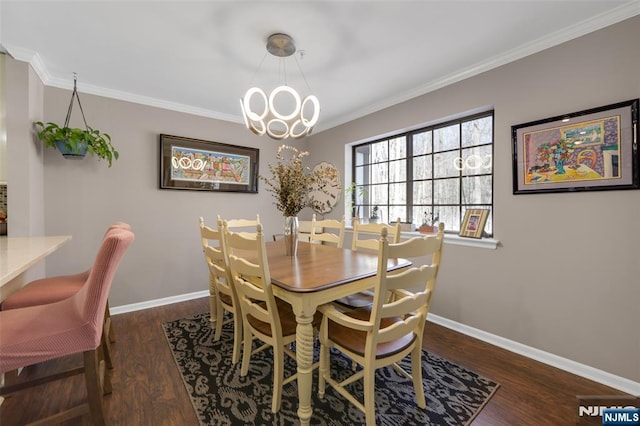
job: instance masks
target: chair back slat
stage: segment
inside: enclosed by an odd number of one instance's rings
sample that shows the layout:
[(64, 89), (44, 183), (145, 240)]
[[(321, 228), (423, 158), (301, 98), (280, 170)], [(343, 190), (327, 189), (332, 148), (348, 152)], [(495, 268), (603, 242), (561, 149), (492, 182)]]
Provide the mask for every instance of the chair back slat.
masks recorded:
[[(259, 214), (257, 214), (255, 220), (251, 219), (229, 219), (225, 220), (227, 228), (231, 229), (242, 228), (251, 228), (252, 232), (255, 231), (255, 228), (260, 222)], [(219, 214), (217, 217), (218, 221), (222, 222), (223, 218)]]
[(418, 268), (416, 266), (392, 275), (391, 274), (387, 275), (386, 282), (386, 287), (387, 291), (392, 292), (396, 290), (407, 289), (417, 289), (417, 291), (424, 291), (428, 288), (426, 284), (431, 280), (435, 279), (438, 269), (436, 266), (430, 265), (423, 265)]
[(412, 315), (405, 318), (401, 321), (395, 322), (390, 326), (380, 329), (377, 336), (376, 344), (380, 344), (399, 339), (414, 332), (415, 330), (420, 328), (419, 323), (422, 319), (422, 315)]
[[(353, 227), (352, 250), (364, 249), (370, 251), (378, 251), (379, 247), (379, 242), (378, 237), (380, 236), (382, 229), (387, 229), (388, 235), (388, 239), (393, 243), (399, 243), (401, 234), (400, 222), (400, 218), (397, 218), (395, 225), (383, 223), (373, 223), (361, 224), (357, 218), (353, 221)], [(369, 238), (362, 238), (365, 233)]]
[[(310, 242), (329, 243), (334, 244), (337, 248), (342, 248), (344, 243), (345, 227), (345, 218), (343, 216), (341, 221), (331, 219), (317, 220), (316, 214), (313, 214), (312, 221), (310, 239), (309, 237)], [(318, 232), (318, 229), (322, 229), (322, 232)]]

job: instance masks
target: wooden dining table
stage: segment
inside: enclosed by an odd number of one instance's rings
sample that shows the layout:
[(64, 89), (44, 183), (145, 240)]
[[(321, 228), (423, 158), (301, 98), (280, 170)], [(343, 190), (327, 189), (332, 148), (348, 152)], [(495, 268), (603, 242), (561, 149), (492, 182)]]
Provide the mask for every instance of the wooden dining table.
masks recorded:
[[(314, 337), (312, 320), (319, 306), (360, 291), (373, 287), (377, 269), (378, 258), (377, 254), (338, 248), (332, 246), (299, 242), (296, 257), (287, 256), (283, 240), (267, 242), (266, 247), (273, 291), (275, 296), (284, 300), (291, 304), (297, 320), (296, 337), (296, 350), (298, 395), (299, 399), (298, 414), (301, 425), (309, 425), (313, 412), (311, 403)], [(395, 270), (405, 268), (411, 265), (411, 261), (404, 259), (389, 259), (388, 270)]]

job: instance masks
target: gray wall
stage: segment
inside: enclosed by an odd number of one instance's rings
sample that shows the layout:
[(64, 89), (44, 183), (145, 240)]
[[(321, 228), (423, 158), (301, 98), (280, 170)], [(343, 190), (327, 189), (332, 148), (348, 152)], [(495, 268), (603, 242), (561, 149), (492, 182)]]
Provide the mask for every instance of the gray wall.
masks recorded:
[[(494, 231), (501, 244), (497, 251), (447, 245), (433, 309), (435, 314), (640, 382), (640, 338), (637, 332), (640, 266), (636, 247), (640, 232), (640, 191), (512, 196), (510, 125), (640, 97), (640, 57), (636, 41), (640, 39), (640, 16), (627, 21), (339, 127), (313, 135), (309, 140), (293, 143), (312, 152), (310, 165), (325, 159), (343, 168), (345, 144), (486, 106), (496, 108)], [(36, 154), (44, 161), (44, 209), (46, 234), (73, 234), (73, 240), (47, 259), (47, 274), (72, 273), (90, 265), (106, 225), (118, 219), (132, 223), (137, 238), (122, 264), (110, 298), (113, 307), (205, 290), (207, 279), (198, 236), (197, 220), (202, 214), (210, 223), (218, 213), (226, 217), (249, 217), (259, 212), (268, 233), (280, 232), (282, 222), (269, 193), (237, 194), (158, 190), (158, 134), (165, 133), (260, 148), (260, 170), (265, 172), (280, 143), (251, 135), (243, 126), (105, 98), (80, 94), (89, 125), (110, 133), (122, 157), (111, 168), (91, 157), (77, 162), (65, 160), (52, 148)], [(46, 87), (44, 91), (44, 120), (60, 122), (64, 118), (70, 95), (69, 91)], [(31, 190), (14, 177), (18, 172), (9, 170), (10, 191)], [(21, 164), (11, 148), (15, 141), (8, 133), (8, 161)], [(30, 123), (24, 120), (21, 133), (30, 131)], [(33, 74), (25, 69), (19, 78)], [(21, 103), (7, 93), (8, 101)], [(342, 215), (341, 207), (332, 216)]]
[(567, 358), (640, 382), (640, 335), (639, 331), (640, 267), (637, 248), (640, 237), (640, 191), (621, 191), (520, 195), (512, 195), (511, 125), (518, 124), (640, 97), (640, 16), (626, 21), (330, 130), (311, 136), (309, 147), (313, 161), (330, 156), (336, 165), (342, 164), (345, 144), (469, 111), (489, 106), (495, 108), (494, 195), (494, 232), (501, 245), (494, 250), (447, 245), (432, 310), (437, 315)]
[[(203, 215), (206, 222), (214, 225), (217, 214), (225, 218), (254, 217), (259, 212), (267, 236), (282, 232), (283, 220), (273, 205), (271, 195), (263, 190), (257, 194), (204, 192), (181, 190), (159, 190), (159, 134), (167, 134), (260, 148), (260, 172), (267, 173), (267, 162), (272, 161), (279, 143), (267, 138), (258, 138), (239, 125), (101, 97), (80, 94), (88, 125), (109, 132), (120, 157), (109, 169), (104, 161), (89, 157), (81, 161), (66, 160), (53, 148), (44, 152), (46, 229), (48, 234), (73, 234), (73, 242), (52, 255), (48, 273), (59, 273), (81, 269), (90, 264), (104, 229), (113, 221), (120, 220), (132, 224), (136, 238), (119, 271), (119, 283), (113, 287), (110, 299), (111, 307), (206, 290), (208, 279), (199, 237), (198, 218)], [(46, 121), (62, 121), (69, 101), (69, 91), (47, 87), (45, 99)], [(81, 126), (81, 117), (74, 114), (72, 125)]]

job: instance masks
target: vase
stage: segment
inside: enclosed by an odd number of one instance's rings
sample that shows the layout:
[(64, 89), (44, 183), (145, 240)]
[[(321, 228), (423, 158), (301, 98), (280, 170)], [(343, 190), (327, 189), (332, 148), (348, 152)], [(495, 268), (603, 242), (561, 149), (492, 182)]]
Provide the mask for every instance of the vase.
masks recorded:
[(298, 237), (298, 228), (299, 224), (297, 216), (285, 216), (284, 231), (284, 239), (286, 251), (286, 255), (295, 257), (297, 255)]
[(564, 165), (564, 160), (555, 160), (556, 170), (556, 174), (565, 174)]

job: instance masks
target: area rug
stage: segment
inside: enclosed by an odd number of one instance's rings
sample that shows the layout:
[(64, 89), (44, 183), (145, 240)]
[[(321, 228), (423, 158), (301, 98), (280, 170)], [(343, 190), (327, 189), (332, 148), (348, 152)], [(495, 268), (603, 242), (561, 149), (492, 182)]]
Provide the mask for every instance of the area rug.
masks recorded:
[[(232, 323), (225, 324), (220, 340), (215, 343), (208, 312), (162, 324), (169, 345), (201, 425), (290, 425), (299, 424), (297, 416), (297, 389), (295, 381), (284, 386), (281, 410), (275, 414), (271, 413), (272, 379), (272, 353), (270, 349), (252, 356), (248, 376), (240, 377), (240, 362), (235, 365), (231, 363), (233, 336)], [(427, 403), (427, 409), (421, 409), (414, 404), (413, 384), (390, 367), (379, 369), (376, 374), (376, 425), (381, 426), (418, 425), (468, 425), (496, 391), (498, 384), (462, 367), (423, 350), (423, 378)], [(317, 397), (317, 369), (314, 373), (312, 397), (313, 417), (310, 424), (331, 426), (346, 425), (361, 425), (365, 423), (364, 414), (327, 385), (324, 400)], [(348, 375), (351, 368), (351, 362), (338, 352), (331, 352), (331, 368), (337, 375), (341, 371)], [(295, 371), (295, 361), (285, 362), (285, 376)], [(362, 395), (362, 381), (353, 384), (351, 389)], [(407, 357), (404, 367), (410, 372), (410, 361)]]

